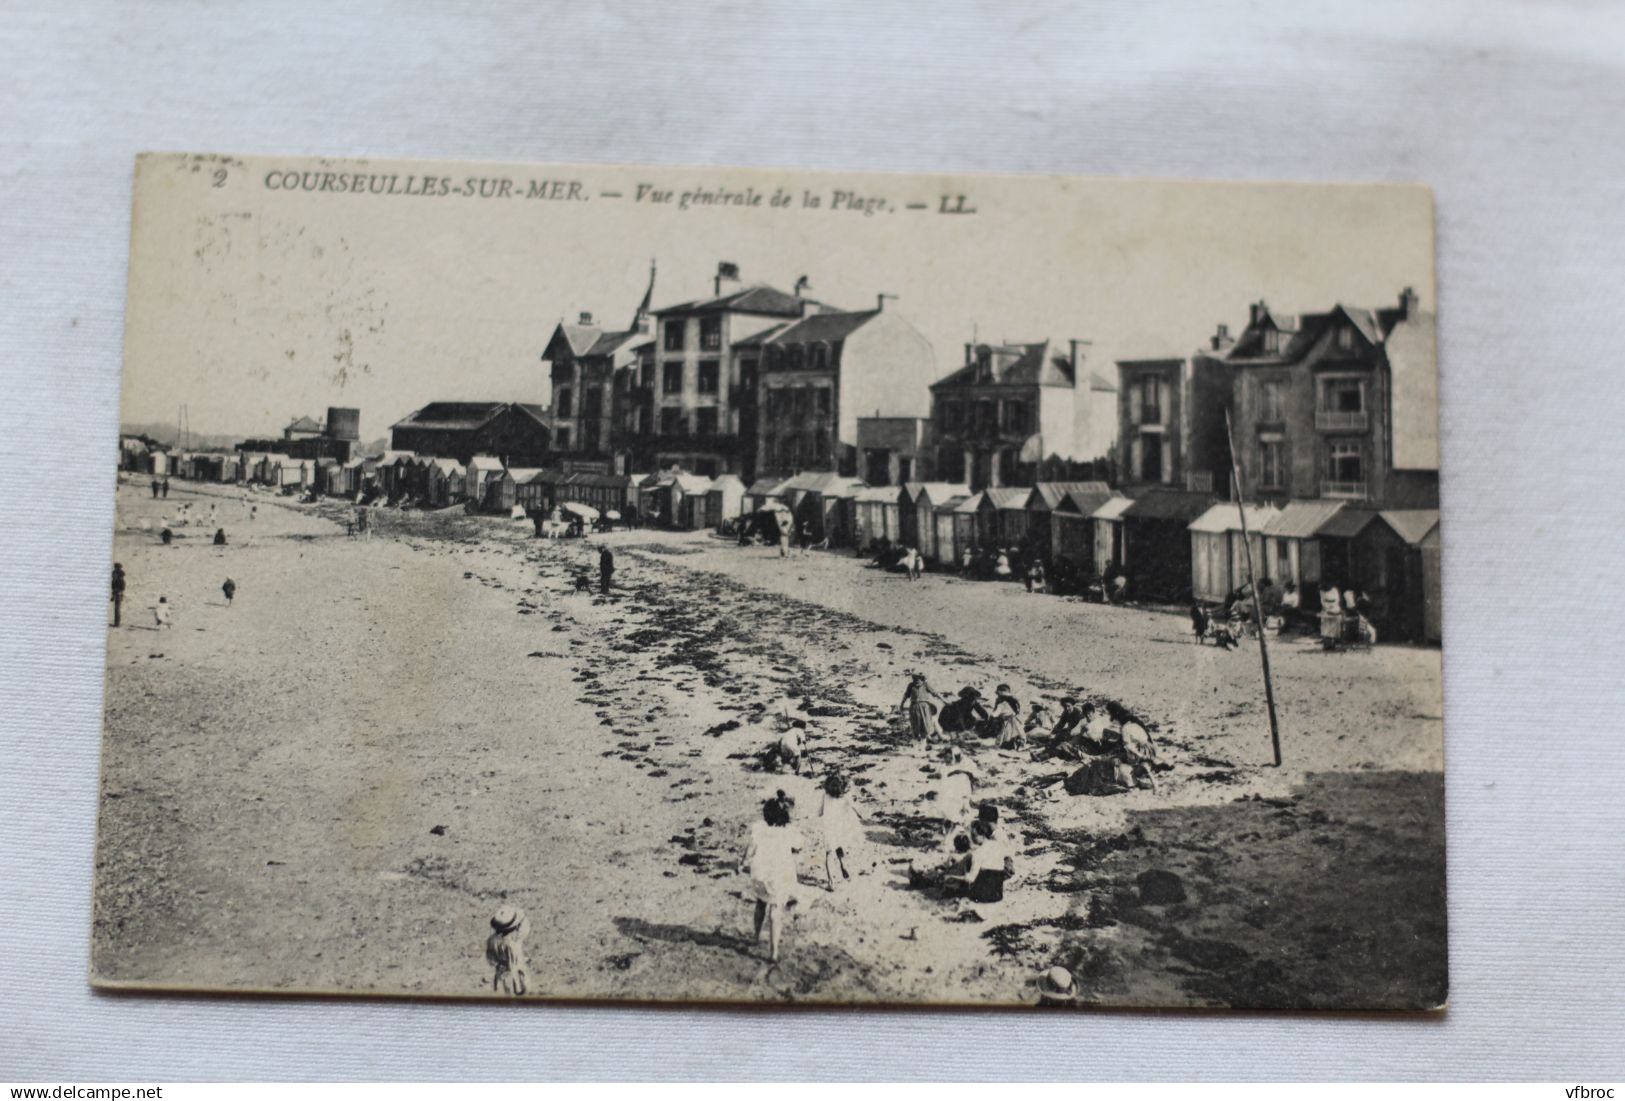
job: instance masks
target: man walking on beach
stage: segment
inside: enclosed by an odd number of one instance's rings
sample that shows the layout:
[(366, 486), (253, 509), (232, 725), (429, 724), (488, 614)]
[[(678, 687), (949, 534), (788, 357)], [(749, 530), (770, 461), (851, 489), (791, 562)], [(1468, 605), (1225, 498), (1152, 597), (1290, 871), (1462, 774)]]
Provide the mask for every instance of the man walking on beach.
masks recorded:
[(115, 562), (112, 570), (110, 599), (113, 605), (113, 621), (112, 626), (116, 628), (121, 625), (121, 609), (126, 587), (126, 582), (122, 565)]
[(162, 497), (166, 500), (168, 495), (170, 486), (168, 477), (166, 475), (161, 482), (161, 489)]
[(154, 478), (151, 482), (151, 491), (153, 499), (158, 499), (160, 491), (160, 484), (157, 478)]
[(608, 546), (601, 546), (599, 553), (599, 568), (600, 590), (602, 594), (609, 594), (612, 578), (615, 570), (614, 557), (612, 552)]

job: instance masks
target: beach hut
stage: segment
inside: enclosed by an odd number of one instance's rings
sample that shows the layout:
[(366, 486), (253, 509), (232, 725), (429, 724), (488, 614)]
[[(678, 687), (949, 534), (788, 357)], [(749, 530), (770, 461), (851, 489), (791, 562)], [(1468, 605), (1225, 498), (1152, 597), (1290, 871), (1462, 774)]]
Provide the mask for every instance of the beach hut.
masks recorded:
[(1120, 568), (1126, 564), (1126, 544), (1123, 537), (1124, 528), (1123, 515), (1134, 502), (1131, 498), (1124, 496), (1110, 498), (1089, 516), (1094, 538), (1094, 575), (1103, 578), (1115, 567)]
[(1437, 521), (1417, 544), (1417, 548), (1421, 569), (1420, 579), (1423, 602), (1423, 640), (1439, 644), (1442, 640), (1441, 545), (1439, 526)]
[(502, 462), (494, 456), (483, 454), (472, 455), (465, 467), (464, 497), (479, 506), (483, 501), (487, 481), (494, 475), (500, 473), (503, 468)]
[(1345, 501), (1333, 499), (1290, 500), (1263, 530), (1267, 575), (1283, 588), (1290, 582), (1308, 597), (1305, 607), (1313, 603), (1313, 595), (1318, 589), (1322, 574), (1319, 542), (1315, 532), (1346, 505)]
[(1070, 493), (1078, 493), (1085, 499), (1096, 499), (1096, 505), (1111, 495), (1110, 488), (1103, 481), (1082, 481), (1078, 482), (1038, 482), (1027, 496), (1025, 507), (1028, 515), (1026, 535), (1032, 547), (1047, 556), (1053, 556), (1053, 514)]
[(738, 519), (744, 510), (746, 487), (740, 479), (730, 474), (723, 474), (714, 479), (705, 496), (705, 527), (720, 531), (729, 523)]
[(758, 478), (745, 490), (745, 508), (753, 512), (768, 506), (772, 502), (780, 500), (787, 478)]
[[(1409, 639), (1429, 638), (1427, 621), (1429, 596), (1436, 604), (1440, 596), (1436, 578), (1430, 587), (1426, 581), (1426, 560), (1422, 545), (1431, 541), (1433, 556), (1437, 555), (1438, 510), (1375, 510), (1351, 505), (1340, 510), (1316, 531), (1322, 557), (1322, 582), (1329, 581), (1345, 591), (1351, 587), (1369, 595), (1378, 611), (1373, 614), (1381, 636)], [(1435, 609), (1434, 635), (1442, 634), (1439, 611)]]
[[(1188, 525), (1191, 545), (1191, 592), (1197, 600), (1219, 603), (1248, 581), (1248, 550), (1250, 545), (1252, 566), (1256, 577), (1260, 579), (1271, 576), (1265, 559), (1263, 529), (1279, 515), (1279, 510), (1269, 505), (1238, 505), (1232, 502), (1223, 502), (1211, 506)], [(1243, 520), (1248, 534), (1243, 535)]]
[(466, 484), (466, 469), (453, 458), (441, 457), (433, 459), (427, 470), (427, 495), (432, 504), (438, 507), (448, 507), (463, 498)]
[[(930, 559), (945, 567), (956, 568), (960, 565), (962, 555), (973, 537), (974, 527), (970, 518), (958, 511), (965, 502), (972, 500), (972, 495), (951, 497), (933, 505), (932, 513), (933, 536), (930, 542)], [(968, 522), (961, 523), (961, 517)]]
[(1381, 519), (1407, 544), (1404, 552), (1392, 551), (1386, 573), (1389, 629), (1394, 636), (1408, 640), (1439, 642), (1442, 638), (1442, 609), (1440, 583), (1439, 512), (1432, 509), (1382, 510)]
[(314, 476), (311, 488), (316, 492), (322, 494), (328, 494), (335, 477), (335, 473), (340, 467), (336, 459), (328, 458), (315, 460), (314, 467)]
[(846, 525), (853, 545), (861, 549), (866, 549), (885, 534), (885, 511), (888, 507), (895, 508), (897, 491), (894, 486), (860, 488), (842, 503), (848, 515)]
[(483, 507), (486, 511), (511, 515), (516, 507), (524, 508), (520, 502), (520, 487), (525, 485), (542, 472), (539, 468), (523, 468), (515, 467), (506, 469), (496, 476), (487, 479), (485, 501)]
[(953, 507), (954, 541), (960, 564), (963, 568), (966, 549), (979, 548), (984, 545), (978, 522), (978, 518), (984, 493), (978, 492), (958, 500)]
[(978, 508), (979, 534), (983, 541), (1005, 547), (1019, 547), (1025, 545), (1028, 529), (1027, 503), (1032, 491), (1028, 488), (1006, 487), (991, 487), (982, 492)]
[(1210, 494), (1170, 489), (1156, 489), (1139, 498), (1123, 513), (1124, 567), (1129, 579), (1130, 593), (1132, 598), (1181, 602), (1189, 595), (1192, 575), (1191, 542), (1188, 529), (1190, 524), (1214, 503)]
[(898, 492), (898, 531), (892, 541), (920, 549), (923, 555), (926, 551), (921, 542), (935, 537), (933, 502), (971, 495), (969, 485), (943, 482), (910, 482), (904, 484)]
[(831, 546), (849, 545), (851, 538), (851, 529), (845, 521), (846, 511), (844, 502), (853, 498), (865, 487), (861, 479), (827, 472), (813, 478), (809, 487), (802, 495), (797, 512), (798, 520), (804, 520), (811, 524), (814, 540), (827, 542)]
[(712, 478), (694, 474), (682, 474), (677, 476), (674, 483), (668, 491), (671, 495), (676, 526), (684, 530), (702, 530), (708, 526), (706, 501), (707, 495), (713, 484)]
[(565, 486), (572, 476), (561, 471), (550, 469), (540, 469), (516, 487), (516, 502), (530, 512), (547, 513), (571, 498), (565, 491)]
[(1096, 559), (1093, 514), (1116, 495), (1103, 483), (1076, 483), (1073, 488), (1067, 489), (1053, 505), (1047, 507), (1048, 551), (1052, 566), (1081, 581), (1100, 574)]
[(913, 500), (914, 529), (915, 539), (908, 543), (918, 549), (923, 557), (931, 561), (939, 560), (937, 545), (937, 506), (951, 503), (956, 504), (971, 495), (970, 486), (962, 484), (933, 482), (929, 483), (914, 483), (917, 487)]

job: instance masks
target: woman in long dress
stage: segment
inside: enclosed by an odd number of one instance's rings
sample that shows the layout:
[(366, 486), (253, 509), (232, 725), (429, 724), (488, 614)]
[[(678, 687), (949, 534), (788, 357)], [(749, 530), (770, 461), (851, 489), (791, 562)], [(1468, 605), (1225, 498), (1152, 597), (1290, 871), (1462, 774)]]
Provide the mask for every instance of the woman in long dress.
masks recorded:
[(938, 720), (938, 710), (947, 703), (945, 699), (929, 686), (923, 673), (912, 673), (910, 683), (900, 704), (908, 715), (911, 737), (915, 743), (927, 743), (941, 740), (942, 733)]
[(768, 927), (771, 962), (778, 962), (785, 909), (795, 899), (798, 879), (796, 854), (805, 846), (799, 831), (790, 825), (789, 803), (779, 796), (763, 803), (763, 820), (753, 826), (741, 870), (749, 876), (751, 894), (755, 897), (754, 935), (759, 942), (764, 924)]

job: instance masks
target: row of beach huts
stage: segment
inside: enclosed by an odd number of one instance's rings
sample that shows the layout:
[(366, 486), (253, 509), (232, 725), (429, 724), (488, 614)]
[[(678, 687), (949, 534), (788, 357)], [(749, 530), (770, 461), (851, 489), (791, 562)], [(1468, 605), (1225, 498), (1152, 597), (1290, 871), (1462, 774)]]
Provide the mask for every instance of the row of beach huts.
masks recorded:
[(708, 477), (676, 470), (643, 475), (622, 475), (507, 466), (495, 456), (475, 455), (469, 461), (398, 451), (344, 462), (251, 452), (231, 454), (151, 451), (126, 467), (138, 472), (208, 481), (252, 483), (339, 497), (538, 517), (558, 509), (584, 516), (671, 529), (733, 531), (746, 520), (773, 539), (784, 524), (828, 547), (868, 550), (882, 543), (917, 548), (929, 566), (959, 570), (973, 551), (998, 547), (1045, 559), (1078, 579), (1125, 575), (1134, 594), (1148, 599), (1222, 601), (1246, 582), (1249, 550), (1255, 575), (1310, 593), (1323, 582), (1384, 594), (1392, 611), (1389, 636), (1437, 641), (1441, 634), (1438, 510), (1377, 510), (1333, 499), (1295, 500), (1280, 506), (1221, 501), (1209, 494), (1160, 488), (1129, 497), (1102, 482), (1056, 482), (972, 492), (968, 485), (936, 482), (874, 487), (835, 473), (807, 473), (745, 485), (734, 475)]

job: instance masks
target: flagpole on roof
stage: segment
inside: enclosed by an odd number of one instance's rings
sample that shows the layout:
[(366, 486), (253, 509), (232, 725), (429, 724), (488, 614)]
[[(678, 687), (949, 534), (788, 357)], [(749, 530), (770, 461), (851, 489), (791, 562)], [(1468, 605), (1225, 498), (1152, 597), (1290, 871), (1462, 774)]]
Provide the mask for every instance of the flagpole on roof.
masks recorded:
[(1268, 718), (1275, 766), (1280, 767), (1283, 762), (1276, 709), (1260, 599), (1254, 571), (1253, 555), (1247, 525), (1231, 422), (1230, 411), (1225, 409), (1227, 443), (1230, 453), (1231, 482), (1240, 520), (1247, 571), (1248, 584), (1251, 591), (1256, 632), (1258, 639)]

